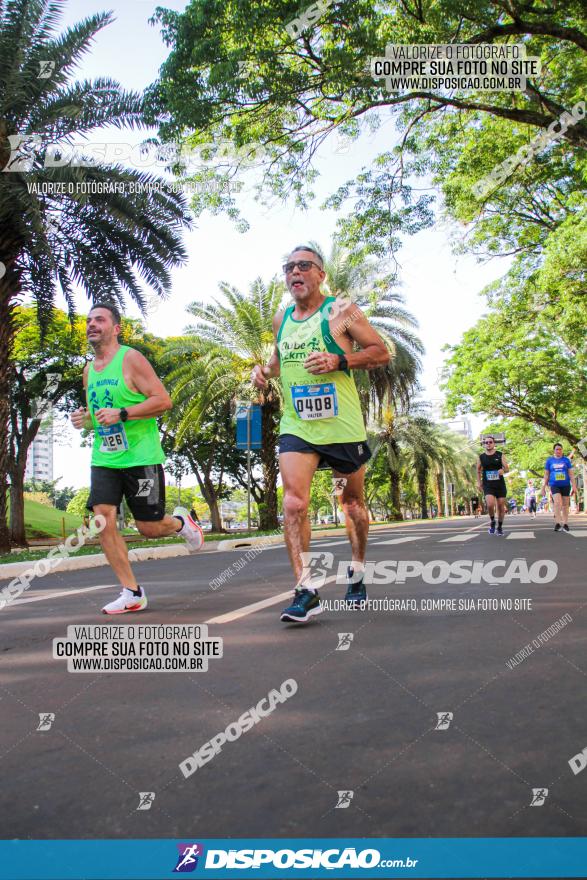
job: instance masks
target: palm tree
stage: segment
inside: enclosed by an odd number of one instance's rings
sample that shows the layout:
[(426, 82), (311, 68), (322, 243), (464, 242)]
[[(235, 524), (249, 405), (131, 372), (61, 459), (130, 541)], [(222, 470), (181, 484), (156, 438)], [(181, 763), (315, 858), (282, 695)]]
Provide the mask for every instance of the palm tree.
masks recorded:
[(432, 466), (433, 478), (432, 476), (433, 487), (439, 512), (443, 509), (443, 485), (445, 477), (468, 490), (474, 487), (476, 479), (474, 468), (476, 459), (476, 455), (466, 437), (451, 430), (445, 425), (436, 425), (437, 447), (439, 454), (439, 458), (434, 460)]
[(427, 417), (427, 405), (417, 402), (412, 404), (411, 410), (395, 412), (390, 406), (383, 411), (381, 422), (381, 430), (378, 436), (379, 442), (385, 444), (390, 475), (393, 515), (395, 519), (402, 520), (400, 497), (402, 467), (413, 475), (418, 491), (421, 518), (428, 519), (428, 487), (431, 482), (435, 494), (439, 513), (442, 509), (443, 475), (467, 489), (472, 487), (475, 455), (465, 437), (450, 430), (447, 426), (433, 422)]
[[(371, 409), (381, 413), (382, 405), (389, 404), (407, 406), (417, 387), (417, 376), (421, 365), (420, 356), (424, 350), (422, 343), (416, 335), (417, 321), (404, 307), (404, 298), (392, 288), (393, 276), (382, 273), (377, 262), (370, 258), (357, 259), (335, 240), (323, 266), (327, 275), (327, 286), (332, 295), (351, 299), (364, 311), (370, 322), (381, 335), (392, 355), (388, 364), (384, 367), (367, 372), (359, 371), (355, 376), (359, 393), (365, 410)], [(319, 246), (312, 244), (319, 252)]]
[[(89, 298), (106, 297), (122, 306), (127, 295), (142, 308), (145, 304), (140, 278), (162, 297), (170, 290), (170, 269), (187, 259), (181, 240), (181, 228), (190, 224), (184, 197), (161, 187), (164, 181), (140, 171), (101, 164), (68, 164), (54, 159), (59, 152), (67, 151), (92, 131), (108, 125), (119, 129), (143, 126), (145, 103), (141, 94), (123, 91), (117, 82), (107, 77), (71, 83), (72, 70), (88, 50), (96, 34), (113, 20), (111, 13), (96, 13), (59, 34), (57, 28), (65, 0), (3, 0), (0, 7), (0, 551), (9, 548), (6, 514), (9, 396), (11, 380), (11, 349), (14, 332), (13, 311), (22, 294), (35, 298), (40, 326), (46, 327), (57, 294), (61, 292), (73, 316), (75, 285), (80, 286)], [(46, 161), (51, 147), (54, 161)]]
[(259, 506), (261, 529), (278, 529), (277, 482), (277, 447), (281, 392), (278, 380), (270, 380), (266, 389), (260, 393), (251, 387), (250, 374), (253, 365), (267, 363), (275, 345), (272, 326), (273, 315), (282, 307), (285, 291), (283, 283), (273, 280), (268, 284), (257, 278), (251, 285), (247, 294), (225, 283), (218, 285), (225, 301), (215, 300), (211, 303), (193, 302), (186, 310), (197, 320), (185, 330), (186, 335), (169, 346), (166, 356), (169, 361), (177, 364), (168, 377), (174, 404), (172, 417), (176, 422), (176, 435), (179, 443), (189, 430), (194, 430), (213, 406), (220, 402), (258, 399), (262, 407), (262, 448), (260, 452), (264, 486), (263, 499)]

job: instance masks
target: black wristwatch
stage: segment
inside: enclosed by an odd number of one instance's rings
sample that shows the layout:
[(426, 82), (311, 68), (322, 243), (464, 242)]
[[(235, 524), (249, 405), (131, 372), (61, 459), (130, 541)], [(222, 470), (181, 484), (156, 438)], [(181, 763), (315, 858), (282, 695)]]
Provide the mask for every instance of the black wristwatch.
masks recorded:
[(128, 420), (129, 416), (129, 414), (126, 408), (121, 408), (120, 411), (120, 421), (124, 423)]
[(339, 361), (338, 370), (348, 370), (349, 368), (347, 359), (345, 355), (339, 355)]

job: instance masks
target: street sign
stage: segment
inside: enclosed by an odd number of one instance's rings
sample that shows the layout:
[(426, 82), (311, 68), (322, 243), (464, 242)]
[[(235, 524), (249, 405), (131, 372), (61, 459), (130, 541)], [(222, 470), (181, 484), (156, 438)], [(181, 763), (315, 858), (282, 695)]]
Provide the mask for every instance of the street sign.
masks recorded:
[(236, 445), (238, 449), (246, 450), (249, 449), (262, 449), (261, 408), (259, 405), (241, 404), (237, 404), (236, 411), (237, 439)]
[(238, 449), (247, 450), (247, 524), (249, 532), (251, 528), (251, 449), (262, 449), (262, 414), (260, 405), (244, 403), (237, 403), (236, 409), (237, 439), (236, 445)]

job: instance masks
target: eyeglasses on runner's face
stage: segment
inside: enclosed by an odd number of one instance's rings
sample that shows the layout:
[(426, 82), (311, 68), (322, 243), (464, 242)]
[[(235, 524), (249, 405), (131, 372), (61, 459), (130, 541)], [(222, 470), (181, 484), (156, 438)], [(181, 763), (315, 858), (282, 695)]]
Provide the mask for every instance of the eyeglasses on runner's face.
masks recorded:
[(321, 271), (322, 271), (321, 267), (313, 261), (309, 260), (300, 260), (298, 261), (294, 261), (283, 264), (282, 268), (285, 274), (291, 274), (295, 268), (297, 266), (301, 272), (306, 272), (310, 270), (313, 265)]
[(483, 441), (483, 445), (490, 446), (490, 445), (494, 445), (494, 441), (493, 440), (489, 440), (487, 441)]

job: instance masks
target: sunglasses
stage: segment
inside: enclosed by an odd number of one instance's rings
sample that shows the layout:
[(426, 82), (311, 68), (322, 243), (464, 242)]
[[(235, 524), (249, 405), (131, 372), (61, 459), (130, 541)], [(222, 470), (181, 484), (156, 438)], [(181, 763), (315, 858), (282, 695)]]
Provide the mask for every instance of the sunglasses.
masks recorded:
[(483, 441), (483, 445), (494, 445), (494, 441)]
[(297, 266), (301, 272), (306, 272), (310, 270), (313, 265), (321, 271), (323, 270), (319, 265), (314, 262), (310, 260), (300, 260), (296, 261), (289, 262), (283, 265), (282, 268), (285, 274), (291, 274), (295, 268)]

